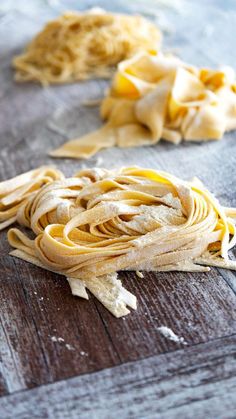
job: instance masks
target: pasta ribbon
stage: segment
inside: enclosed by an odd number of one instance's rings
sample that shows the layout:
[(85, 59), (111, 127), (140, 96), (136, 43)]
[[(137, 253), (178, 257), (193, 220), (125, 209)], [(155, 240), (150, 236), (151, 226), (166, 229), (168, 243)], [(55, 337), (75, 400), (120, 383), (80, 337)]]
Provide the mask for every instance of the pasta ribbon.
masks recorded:
[(108, 122), (100, 129), (81, 138), (69, 141), (49, 154), (55, 157), (88, 158), (96, 153), (99, 149), (116, 146), (123, 147), (149, 146), (158, 142), (162, 139), (178, 144), (181, 140), (190, 141), (213, 140), (221, 139), (225, 132), (236, 128), (236, 84), (234, 72), (231, 68), (227, 67), (218, 70), (200, 69), (190, 65), (173, 56), (160, 53), (153, 55), (143, 52), (127, 60), (120, 63), (109, 90), (101, 105), (101, 117)]
[(33, 239), (17, 228), (11, 228), (8, 232), (9, 243), (14, 249), (11, 254), (36, 265), (67, 277), (73, 294), (88, 299), (87, 289), (96, 296), (107, 309), (117, 317), (130, 313), (128, 307), (136, 309), (136, 297), (124, 288), (117, 276), (118, 271), (208, 271), (210, 266), (218, 266), (222, 268), (236, 269), (236, 262), (228, 259), (228, 251), (235, 245), (236, 239), (235, 223), (236, 209), (222, 207), (217, 200), (197, 178), (190, 182), (184, 181), (165, 172), (138, 167), (128, 167), (119, 169), (110, 170), (94, 168), (82, 170), (70, 178), (66, 178), (56, 169), (40, 168), (0, 184), (1, 204), (7, 206), (2, 227), (6, 226), (12, 222), (12, 213), (18, 223), (31, 229), (35, 235)]
[[(64, 175), (58, 170), (52, 167), (43, 166), (39, 168), (22, 174), (12, 179), (4, 181), (0, 183), (0, 230), (12, 224), (17, 220), (22, 224), (29, 227), (29, 216), (27, 213), (27, 209), (30, 203), (35, 197), (43, 185), (49, 184), (55, 180), (64, 178)], [(26, 208), (24, 216), (22, 218), (22, 212), (23, 208)]]

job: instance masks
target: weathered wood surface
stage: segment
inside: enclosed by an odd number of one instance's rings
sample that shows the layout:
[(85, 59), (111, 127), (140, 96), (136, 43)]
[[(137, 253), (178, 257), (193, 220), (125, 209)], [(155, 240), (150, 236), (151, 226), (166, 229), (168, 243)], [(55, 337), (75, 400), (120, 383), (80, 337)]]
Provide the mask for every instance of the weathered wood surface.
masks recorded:
[(27, 264), (4, 257), (1, 262), (1, 290), (2, 312), (1, 316), (3, 337), (1, 336), (3, 377), (3, 394), (88, 372), (149, 356), (175, 350), (184, 346), (167, 340), (156, 329), (162, 325), (170, 327), (190, 345), (218, 337), (230, 335), (236, 332), (235, 295), (216, 270), (209, 274), (192, 274), (172, 273), (168, 275), (162, 273), (157, 275), (146, 274), (143, 282), (132, 273), (126, 276), (124, 283), (138, 298), (138, 310), (124, 319), (116, 319), (92, 297), (88, 303), (72, 296), (67, 283), (63, 278)]
[(210, 419), (222, 418), (226, 419), (235, 418), (236, 404), (236, 334), (234, 336), (199, 345), (172, 353), (156, 356), (137, 362), (130, 363), (96, 373), (73, 378), (9, 396), (0, 398), (0, 408), (4, 419), (14, 418), (21, 419), (31, 418), (86, 419), (141, 418), (173, 419), (181, 417), (187, 419), (205, 418)]
[[(225, 340), (219, 339), (236, 333), (236, 273), (214, 269), (205, 274), (170, 273), (146, 274), (144, 280), (138, 279), (134, 273), (121, 274), (124, 284), (138, 296), (138, 310), (123, 319), (116, 320), (92, 297), (86, 302), (72, 296), (67, 283), (63, 278), (8, 256), (9, 248), (6, 239), (6, 232), (0, 232), (0, 265), (0, 393), (4, 395), (50, 383), (84, 373), (89, 373), (134, 360), (134, 369), (144, 368), (137, 363), (141, 358), (150, 357), (150, 369), (153, 359), (163, 360), (159, 354), (176, 351), (182, 346), (166, 339), (158, 333), (157, 326), (164, 325), (169, 326), (191, 346), (216, 339), (223, 363), (228, 361), (224, 351)], [(45, 153), (68, 139), (90, 131), (101, 124), (97, 108), (87, 108), (82, 105), (85, 100), (101, 97), (108, 82), (101, 80), (43, 89), (35, 84), (17, 85), (12, 81), (13, 73), (10, 67), (11, 59), (39, 29), (43, 23), (63, 10), (75, 7), (75, 2), (44, 2), (42, 7), (42, 0), (31, 2), (12, 2), (5, 0), (0, 5), (0, 181), (45, 163), (55, 164), (68, 175), (85, 166), (91, 167), (95, 165), (108, 167), (137, 164), (166, 170), (186, 179), (197, 175), (213, 191), (224, 205), (236, 206), (235, 182), (236, 178), (236, 132), (228, 134), (219, 142), (181, 144), (177, 147), (163, 142), (153, 147), (130, 149), (112, 149), (104, 151), (87, 161), (51, 160)], [(191, 2), (182, 0), (176, 1), (125, 2), (117, 0), (112, 5), (104, 0), (95, 3), (110, 9), (139, 11), (154, 18), (164, 31), (166, 48), (178, 51), (182, 58), (199, 65), (209, 65), (230, 64), (236, 68), (236, 57), (233, 51), (236, 31), (236, 6), (234, 1)], [(222, 392), (225, 391), (225, 405), (214, 404), (214, 395), (209, 406), (222, 409), (232, 402), (226, 378), (222, 366), (222, 378), (218, 368), (218, 381), (222, 380)], [(198, 371), (197, 356), (198, 348), (209, 348), (203, 345), (196, 345), (191, 350), (197, 357), (191, 361)], [(149, 382), (145, 372), (140, 392), (145, 395), (145, 386)], [(96, 407), (94, 395), (90, 393), (86, 400)], [(108, 379), (112, 371), (125, 371), (124, 367), (117, 367), (104, 375)], [(173, 352), (172, 359), (188, 352)], [(82, 1), (80, 7), (91, 6), (91, 2)], [(125, 407), (122, 393), (120, 397), (120, 408)], [(210, 376), (210, 380), (213, 395), (214, 377)], [(99, 401), (106, 404), (105, 398), (100, 395)], [(177, 415), (182, 410), (175, 405)], [(103, 377), (102, 373), (90, 377)], [(81, 383), (84, 377), (76, 379)], [(33, 389), (28, 397), (35, 394)], [(179, 382), (176, 378), (177, 391)]]

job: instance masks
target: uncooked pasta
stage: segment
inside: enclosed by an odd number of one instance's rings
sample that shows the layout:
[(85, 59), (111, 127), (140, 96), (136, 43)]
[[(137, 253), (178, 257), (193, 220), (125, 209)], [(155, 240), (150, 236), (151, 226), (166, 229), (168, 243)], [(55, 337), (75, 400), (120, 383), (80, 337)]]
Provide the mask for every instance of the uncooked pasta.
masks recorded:
[[(129, 308), (136, 309), (136, 297), (124, 288), (117, 277), (118, 271), (197, 271), (201, 272), (209, 270), (211, 265), (236, 270), (236, 262), (229, 260), (228, 252), (235, 245), (236, 237), (235, 225), (232, 219), (236, 217), (236, 209), (223, 207), (198, 179), (188, 182), (175, 177), (166, 172), (137, 167), (132, 167), (110, 170), (94, 168), (81, 170), (72, 177), (66, 179), (61, 172), (53, 168), (43, 167), (0, 184), (1, 219), (3, 228), (15, 221), (34, 232), (34, 238), (29, 238), (28, 233), (17, 228), (11, 228), (8, 232), (9, 243), (14, 248), (11, 255), (67, 277), (73, 294), (88, 299), (87, 289), (94, 294), (107, 309), (117, 317), (129, 314)], [(145, 281), (145, 273), (143, 278), (140, 274), (138, 281)]]
[(14, 178), (0, 183), (0, 230), (1, 230), (15, 222), (17, 219), (19, 220), (21, 210), (26, 203), (28, 204), (35, 196), (42, 186), (52, 182), (57, 179), (60, 179), (65, 176), (57, 169), (46, 166), (41, 167), (22, 174)]
[(96, 77), (109, 77), (114, 67), (119, 62), (133, 55), (138, 51), (148, 51), (154, 54), (159, 49), (161, 38), (160, 31), (148, 20), (140, 16), (107, 13), (99, 8), (89, 12), (81, 13), (75, 11), (66, 13), (54, 20), (48, 23), (26, 48), (22, 55), (15, 57), (13, 64), (16, 70), (15, 79), (19, 81), (38, 81), (45, 85), (52, 83), (64, 83)]
[(236, 128), (236, 81), (233, 69), (228, 67), (217, 70), (212, 70), (203, 68), (199, 69), (183, 62), (174, 56), (161, 54), (153, 55), (146, 53), (139, 53), (134, 57), (119, 64), (110, 89), (101, 105), (101, 117), (108, 122), (100, 129), (79, 139), (69, 141), (49, 154), (55, 157), (88, 158), (101, 149), (114, 146), (123, 147), (131, 147), (152, 145), (163, 139), (178, 144), (181, 140), (192, 141), (220, 139), (225, 132)]

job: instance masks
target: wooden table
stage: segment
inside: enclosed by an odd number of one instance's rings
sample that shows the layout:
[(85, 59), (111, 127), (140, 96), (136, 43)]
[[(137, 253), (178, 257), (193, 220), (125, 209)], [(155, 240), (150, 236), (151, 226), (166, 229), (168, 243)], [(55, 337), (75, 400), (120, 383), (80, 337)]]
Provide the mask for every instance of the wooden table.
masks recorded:
[[(0, 336), (0, 417), (5, 418), (177, 418), (235, 418), (236, 414), (236, 278), (233, 272), (213, 269), (208, 273), (171, 273), (145, 274), (144, 280), (138, 279), (134, 273), (119, 274), (125, 286), (138, 297), (138, 309), (127, 317), (116, 320), (92, 295), (88, 302), (72, 296), (66, 279), (10, 257), (5, 230), (0, 234), (0, 282), (1, 321)], [(165, 170), (186, 179), (197, 175), (213, 191), (223, 204), (236, 207), (235, 183), (236, 179), (236, 132), (227, 134), (222, 141), (203, 143), (183, 143), (177, 147), (163, 142), (153, 147), (130, 149), (112, 149), (104, 151), (87, 161), (52, 160), (45, 153), (68, 139), (90, 131), (101, 124), (97, 108), (83, 107), (84, 100), (100, 98), (108, 82), (102, 80), (47, 88), (34, 84), (15, 84), (10, 64), (13, 56), (21, 51), (26, 42), (41, 28), (42, 24), (62, 11), (79, 5), (82, 9), (93, 5), (93, 1), (67, 2), (36, 0), (32, 2), (4, 0), (0, 4), (0, 180), (5, 179), (43, 164), (55, 164), (68, 175), (85, 166), (98, 166), (111, 167), (137, 164)], [(177, 52), (182, 58), (195, 64), (215, 67), (223, 63), (236, 67), (235, 43), (236, 31), (236, 5), (234, 0), (198, 1), (145, 1), (128, 2), (115, 0), (112, 4), (106, 0), (95, 3), (111, 10), (138, 11), (155, 19), (164, 32), (164, 49)], [(184, 337), (188, 344), (175, 343), (162, 336), (157, 328), (162, 325), (168, 326), (178, 335)]]

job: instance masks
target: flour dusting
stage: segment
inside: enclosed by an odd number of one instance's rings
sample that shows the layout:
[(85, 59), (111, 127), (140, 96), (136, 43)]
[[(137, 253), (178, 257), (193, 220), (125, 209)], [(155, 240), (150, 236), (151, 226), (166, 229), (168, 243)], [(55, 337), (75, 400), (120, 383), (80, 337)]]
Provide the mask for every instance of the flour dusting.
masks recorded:
[(65, 344), (66, 348), (71, 351), (74, 351), (76, 349), (74, 347), (69, 344)]
[(187, 345), (187, 343), (184, 339), (183, 337), (180, 337), (174, 333), (171, 329), (165, 326), (161, 326), (156, 329), (162, 334), (162, 335), (168, 339), (177, 343), (181, 343), (185, 345)]
[(73, 346), (67, 343), (65, 343), (65, 339), (61, 337), (54, 336), (50, 336), (51, 340), (54, 342), (60, 343), (64, 343), (66, 348), (71, 351), (73, 351), (76, 349)]

